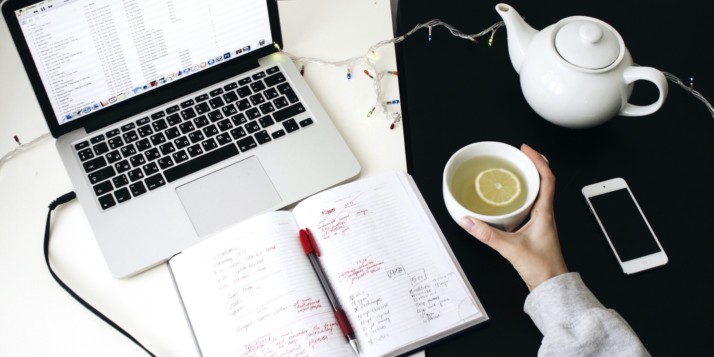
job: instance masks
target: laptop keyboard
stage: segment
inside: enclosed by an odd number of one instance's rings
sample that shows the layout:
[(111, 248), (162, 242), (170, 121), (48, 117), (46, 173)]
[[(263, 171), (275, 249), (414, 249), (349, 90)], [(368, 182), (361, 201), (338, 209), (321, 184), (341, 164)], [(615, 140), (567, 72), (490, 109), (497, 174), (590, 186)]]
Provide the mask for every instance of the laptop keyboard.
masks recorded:
[(185, 98), (163, 110), (92, 136), (87, 140), (75, 144), (75, 149), (102, 209), (107, 209), (130, 200), (204, 168), (277, 139), (313, 123), (310, 117), (297, 122), (293, 117), (307, 110), (278, 67), (274, 66), (221, 86), (213, 88), (193, 98)]

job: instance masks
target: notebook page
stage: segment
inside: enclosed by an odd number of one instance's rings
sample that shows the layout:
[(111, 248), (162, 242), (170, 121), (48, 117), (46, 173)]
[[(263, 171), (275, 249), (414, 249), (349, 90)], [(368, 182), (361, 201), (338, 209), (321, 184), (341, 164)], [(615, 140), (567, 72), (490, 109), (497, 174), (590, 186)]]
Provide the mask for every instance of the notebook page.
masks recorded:
[(299, 242), (298, 227), (289, 212), (272, 212), (246, 221), (187, 250), (171, 259), (170, 266), (196, 340), (203, 356), (264, 356), (349, 355), (354, 354), (340, 331), (329, 303)]
[(321, 262), (355, 330), (360, 348), (366, 355), (377, 356), (407, 352), (446, 334), (460, 324), (487, 319), (472, 290), (464, 284), (460, 269), (454, 265), (451, 255), (444, 248), (440, 231), (432, 225), (431, 216), (423, 211), (406, 175), (402, 172), (391, 172), (380, 176), (360, 180), (322, 193), (301, 202), (293, 211), (297, 221), (311, 229), (321, 252)]

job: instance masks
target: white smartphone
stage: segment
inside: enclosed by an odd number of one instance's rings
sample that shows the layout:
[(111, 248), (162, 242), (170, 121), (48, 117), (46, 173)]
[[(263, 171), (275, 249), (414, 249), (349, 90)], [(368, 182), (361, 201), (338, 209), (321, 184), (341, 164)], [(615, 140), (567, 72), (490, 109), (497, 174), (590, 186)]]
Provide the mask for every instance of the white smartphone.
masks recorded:
[(620, 177), (607, 180), (582, 187), (582, 192), (589, 207), (596, 219), (624, 273), (631, 274), (666, 264), (669, 260), (661, 245), (625, 180)]

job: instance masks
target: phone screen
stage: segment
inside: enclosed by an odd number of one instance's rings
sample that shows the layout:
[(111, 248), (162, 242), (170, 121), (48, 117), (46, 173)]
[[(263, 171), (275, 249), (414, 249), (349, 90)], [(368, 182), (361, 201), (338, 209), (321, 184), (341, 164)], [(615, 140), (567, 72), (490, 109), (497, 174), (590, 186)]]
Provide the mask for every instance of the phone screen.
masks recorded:
[(661, 251), (652, 233), (627, 189), (624, 188), (607, 193), (590, 197), (589, 199), (594, 210), (605, 230), (621, 261), (624, 262)]

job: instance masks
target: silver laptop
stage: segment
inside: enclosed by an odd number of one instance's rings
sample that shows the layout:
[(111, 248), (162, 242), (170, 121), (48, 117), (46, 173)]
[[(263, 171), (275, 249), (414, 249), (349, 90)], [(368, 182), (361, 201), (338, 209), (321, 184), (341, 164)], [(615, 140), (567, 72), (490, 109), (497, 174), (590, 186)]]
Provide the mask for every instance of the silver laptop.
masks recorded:
[(318, 191), (355, 177), (361, 167), (290, 59), (278, 50), (282, 45), (276, 0), (124, 0), (9, 0), (1, 8), (61, 157), (113, 276), (126, 277), (161, 263), (178, 252), (252, 215), (288, 206)]

